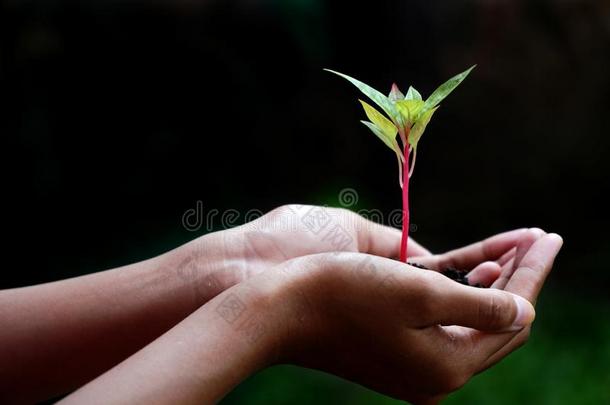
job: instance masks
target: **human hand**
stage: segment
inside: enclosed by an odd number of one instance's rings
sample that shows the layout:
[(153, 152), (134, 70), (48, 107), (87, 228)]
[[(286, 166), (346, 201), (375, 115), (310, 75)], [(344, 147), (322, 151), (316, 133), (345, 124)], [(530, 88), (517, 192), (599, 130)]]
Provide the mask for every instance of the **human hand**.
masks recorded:
[(435, 272), (423, 270), (389, 259), (354, 252), (326, 253), (298, 257), (281, 263), (224, 291), (144, 349), (67, 398), (66, 403), (80, 403), (103, 397), (107, 403), (138, 403), (154, 401), (158, 403), (215, 403), (247, 376), (271, 364), (288, 363), (324, 370), (369, 387), (387, 395), (421, 404), (438, 402), (445, 394), (460, 387), (473, 375), (506, 356), (526, 339), (534, 313), (531, 304), (508, 291), (522, 295), (534, 301), (561, 245), (558, 235), (541, 235), (534, 239), (528, 230), (504, 266), (503, 273), (494, 283), (503, 289), (481, 289), (458, 284)]
[[(180, 259), (175, 261), (180, 274), (189, 276), (185, 280), (195, 287), (200, 303), (204, 302), (228, 288), (287, 260), (306, 255), (335, 251), (361, 252), (391, 258), (398, 258), (401, 234), (399, 230), (372, 222), (349, 210), (305, 205), (284, 205), (253, 221), (235, 228), (203, 236), (176, 250)], [(498, 278), (503, 264), (512, 258), (521, 237), (527, 230), (521, 229), (496, 235), (480, 242), (442, 254), (433, 255), (426, 249), (411, 239), (409, 244), (408, 261), (425, 265), (430, 269), (443, 270), (448, 266), (470, 271), (468, 276), (471, 283), (489, 286)]]
[(504, 271), (504, 278), (509, 274), (503, 269), (508, 266), (512, 268), (518, 247), (521, 246), (521, 259), (527, 247), (531, 246), (533, 236), (534, 237), (545, 233), (536, 227), (531, 229), (523, 228), (497, 234), (480, 241), (440, 254), (411, 257), (408, 262), (423, 265), (427, 268), (438, 271), (442, 271), (448, 268), (453, 268), (468, 272), (468, 278), (471, 285), (479, 284), (485, 287), (491, 287)]
[[(479, 283), (486, 287), (508, 291), (518, 294), (527, 299), (534, 305), (543, 283), (551, 268), (553, 262), (545, 252), (551, 252), (556, 249), (555, 256), (563, 243), (559, 236), (555, 234), (549, 234), (538, 228), (516, 230), (493, 236), (483, 241), (439, 255), (411, 259), (432, 268), (441, 269), (448, 267), (471, 269), (469, 276), (470, 283)], [(507, 355), (527, 342), (532, 326), (528, 326), (522, 330), (509, 336), (510, 342), (486, 361), (485, 365), (480, 371), (492, 366)], [(457, 332), (477, 338), (477, 332), (456, 329)]]
[(283, 352), (286, 357), (279, 360), (330, 372), (394, 397), (420, 403), (435, 403), (447, 394), (465, 384), (471, 376), (499, 361), (526, 341), (534, 314), (532, 306), (520, 296), (534, 302), (562, 244), (561, 237), (543, 234), (532, 241), (532, 231), (526, 231), (526, 242), (521, 242), (512, 261), (519, 264), (513, 272), (495, 281), (499, 284), (506, 280), (505, 291), (497, 289), (481, 289), (460, 285), (437, 273), (418, 269), (390, 260), (358, 254), (318, 255), (314, 260), (322, 263), (313, 266), (298, 259), (289, 265), (287, 272), (299, 273), (299, 268), (308, 268), (301, 272), (298, 293), (307, 303), (309, 316), (298, 315), (299, 322), (292, 332)]
[[(370, 221), (355, 213), (345, 209), (303, 205), (286, 205), (275, 209), (260, 218), (238, 227), (206, 235), (191, 242), (177, 249), (179, 259), (175, 260), (179, 273), (190, 275), (187, 279), (188, 283), (211, 285), (215, 288), (215, 294), (210, 294), (206, 291), (201, 293), (208, 299), (230, 287), (290, 259), (313, 254), (338, 251), (368, 253), (379, 256), (393, 258), (398, 257), (401, 234), (399, 230)], [(430, 252), (410, 238), (408, 255), (420, 257), (429, 256)], [(198, 277), (203, 273), (206, 277)]]

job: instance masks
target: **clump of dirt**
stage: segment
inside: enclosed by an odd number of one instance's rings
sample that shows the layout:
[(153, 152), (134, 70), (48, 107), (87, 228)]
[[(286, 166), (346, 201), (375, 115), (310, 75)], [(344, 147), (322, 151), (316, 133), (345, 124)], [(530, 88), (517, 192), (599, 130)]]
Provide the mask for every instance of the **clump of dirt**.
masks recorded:
[[(447, 267), (442, 271), (438, 271), (443, 275), (459, 283), (470, 286), (481, 288), (484, 287), (479, 283), (471, 284), (468, 279), (467, 275), (469, 271), (456, 269), (452, 267)], [(430, 269), (425, 266), (418, 263), (412, 263), (408, 262), (407, 264), (418, 268), (433, 271), (435, 270)]]

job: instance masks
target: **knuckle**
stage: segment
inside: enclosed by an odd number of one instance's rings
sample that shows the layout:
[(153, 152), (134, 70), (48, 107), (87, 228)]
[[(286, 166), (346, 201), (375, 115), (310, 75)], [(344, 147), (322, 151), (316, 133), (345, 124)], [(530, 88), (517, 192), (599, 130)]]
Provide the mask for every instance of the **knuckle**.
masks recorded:
[(278, 221), (282, 221), (285, 217), (289, 211), (288, 206), (284, 205), (275, 208), (269, 211), (259, 218), (249, 224), (250, 226), (254, 227), (257, 231), (261, 230), (265, 230), (274, 226)]
[(356, 254), (349, 252), (333, 252), (331, 253), (322, 253), (309, 256), (313, 265), (330, 276), (336, 276), (341, 275), (354, 267), (358, 264)]
[(272, 217), (282, 217), (290, 213), (294, 212), (294, 206), (286, 204), (287, 205), (282, 205), (278, 207), (274, 208), (274, 209), (267, 213), (267, 216)]
[(530, 270), (538, 273), (544, 271), (546, 266), (546, 263), (542, 258), (536, 257), (531, 259), (525, 267), (528, 267)]
[(275, 208), (268, 212), (264, 215), (252, 222), (256, 225), (256, 230), (275, 229), (290, 229), (297, 223), (299, 216), (299, 209), (303, 211), (304, 207), (292, 204), (286, 204)]
[(491, 329), (496, 329), (506, 325), (506, 323), (510, 321), (511, 314), (506, 309), (511, 307), (507, 305), (506, 297), (495, 294), (492, 294), (478, 306), (479, 314), (479, 319), (483, 325), (484, 324)]

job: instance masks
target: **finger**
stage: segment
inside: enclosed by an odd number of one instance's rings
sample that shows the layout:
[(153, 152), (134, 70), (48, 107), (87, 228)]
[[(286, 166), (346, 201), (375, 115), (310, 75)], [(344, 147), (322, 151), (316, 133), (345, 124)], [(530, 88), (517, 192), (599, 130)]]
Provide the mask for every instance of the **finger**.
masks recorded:
[(500, 259), (497, 260), (497, 263), (501, 266), (503, 266), (515, 257), (516, 252), (516, 248), (513, 248), (511, 249), (503, 255), (502, 255)]
[(479, 284), (484, 287), (488, 287), (493, 284), (501, 274), (502, 270), (501, 266), (497, 262), (487, 261), (489, 262), (484, 262), (475, 267), (472, 271), (468, 273), (467, 277), (470, 284), (473, 285)]
[(491, 289), (481, 289), (462, 285), (443, 277), (435, 278), (434, 284), (437, 291), (430, 297), (431, 301), (429, 309), (431, 313), (427, 314), (427, 326), (438, 325), (457, 325), (487, 331), (510, 331), (519, 330), (531, 323), (535, 316), (534, 308), (528, 301), (517, 295), (503, 291)]
[[(517, 248), (517, 249), (515, 257), (515, 264), (519, 264), (529, 249), (529, 245), (526, 249), (521, 249)], [(530, 228), (528, 231), (529, 234), (533, 234), (535, 239), (534, 240), (534, 241), (547, 234), (540, 228)]]
[(545, 235), (537, 240), (531, 247), (520, 262), (506, 286), (504, 290), (520, 295), (534, 304), (545, 280), (552, 268), (555, 258), (559, 252), (563, 244), (563, 239), (557, 234), (554, 233)]
[(367, 219), (352, 212), (348, 217), (349, 221), (345, 224), (352, 231), (356, 238), (357, 242), (357, 250), (361, 253), (365, 253), (388, 258), (393, 258), (398, 257), (400, 246), (401, 232), (395, 228), (389, 227)]
[(526, 232), (526, 228), (506, 232), (496, 235), (479, 242), (439, 255), (432, 256), (428, 263), (438, 269), (443, 269), (449, 267), (465, 270), (470, 270), (481, 262), (497, 260), (508, 251), (516, 246), (521, 236)]
[(407, 256), (409, 257), (432, 256), (432, 253), (413, 239), (409, 237), (408, 248)]
[[(390, 258), (397, 258), (399, 255), (402, 233), (396, 228), (385, 226), (361, 217), (357, 217), (361, 219), (355, 229), (357, 237), (359, 252)], [(430, 252), (410, 237), (409, 239), (408, 246), (408, 256), (431, 256)]]
[[(563, 242), (561, 237), (556, 234), (548, 234), (538, 239), (531, 247), (522, 259), (520, 264), (507, 284), (505, 290), (523, 297), (532, 303), (535, 303), (538, 295), (543, 284), (553, 265), (555, 257), (561, 248)], [(514, 339), (516, 334), (490, 335), (492, 334), (480, 334), (477, 339), (480, 346), (482, 355), (486, 354), (485, 359), (502, 349), (506, 347), (505, 352), (509, 352), (518, 347), (520, 343), (518, 339)]]
[(491, 288), (504, 289), (517, 266), (530, 248), (539, 237), (541, 237), (544, 232), (538, 229), (528, 229), (522, 236), (518, 243), (514, 257), (512, 261), (512, 266), (505, 266), (501, 275), (492, 286)]

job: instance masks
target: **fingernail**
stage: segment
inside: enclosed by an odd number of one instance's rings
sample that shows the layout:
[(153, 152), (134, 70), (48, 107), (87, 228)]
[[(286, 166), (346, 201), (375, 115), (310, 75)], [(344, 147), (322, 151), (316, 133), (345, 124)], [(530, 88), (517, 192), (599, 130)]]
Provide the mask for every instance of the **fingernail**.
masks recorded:
[(535, 317), (535, 311), (531, 303), (525, 299), (513, 293), (513, 298), (516, 304), (517, 310), (517, 314), (510, 329), (512, 331), (517, 331), (522, 329), (532, 323)]

